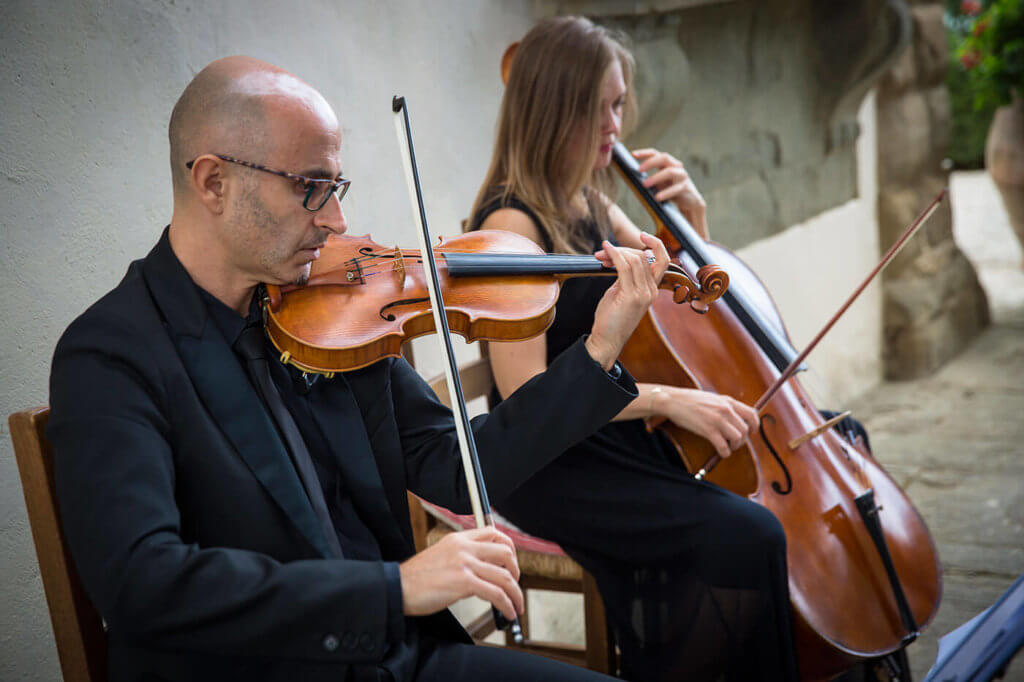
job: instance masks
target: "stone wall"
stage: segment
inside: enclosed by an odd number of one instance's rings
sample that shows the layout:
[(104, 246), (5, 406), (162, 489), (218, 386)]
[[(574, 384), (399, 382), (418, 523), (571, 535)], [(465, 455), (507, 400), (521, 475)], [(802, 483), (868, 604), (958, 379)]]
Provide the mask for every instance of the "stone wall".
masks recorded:
[[(948, 183), (948, 172), (941, 167), (948, 149), (952, 127), (949, 96), (944, 80), (949, 58), (942, 2), (919, 2), (912, 5), (913, 41), (883, 78), (878, 93), (879, 196), (878, 207), (881, 246), (886, 249)], [(897, 379), (910, 378), (929, 373), (963, 348), (988, 322), (988, 305), (973, 268), (953, 241), (951, 204), (947, 199), (884, 273), (884, 363), (887, 377)]]
[(861, 100), (905, 39), (901, 4), (878, 0), (837, 3), (805, 0), (663, 0), (656, 2), (629, 2), (622, 0), (538, 0), (539, 12), (585, 14), (628, 35), (637, 64), (638, 125), (627, 140), (631, 147), (657, 146), (681, 158), (707, 200), (714, 239), (734, 249), (783, 231), (858, 196), (855, 145), (859, 132), (856, 116)]
[[(538, 14), (583, 14), (628, 34), (637, 63), (638, 126), (626, 142), (631, 147), (654, 145), (682, 158), (707, 200), (712, 238), (737, 250), (770, 290), (796, 348), (804, 347), (878, 261), (876, 152), (885, 150), (874, 141), (875, 103), (866, 94), (910, 39), (910, 11), (902, 0), (861, 0), (839, 3), (822, 0), (535, 0)], [(824, 403), (838, 405), (881, 380), (881, 292), (878, 283), (869, 287), (808, 360), (824, 380)], [(650, 221), (631, 196), (621, 196), (620, 203), (639, 226)]]

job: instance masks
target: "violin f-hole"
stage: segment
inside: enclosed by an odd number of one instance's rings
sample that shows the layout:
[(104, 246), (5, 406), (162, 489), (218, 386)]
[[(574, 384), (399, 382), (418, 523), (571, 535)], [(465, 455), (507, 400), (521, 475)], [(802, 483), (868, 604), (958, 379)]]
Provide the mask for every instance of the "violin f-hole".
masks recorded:
[(397, 318), (391, 313), (384, 313), (392, 308), (406, 305), (417, 304), (429, 301), (429, 298), (425, 297), (419, 298), (412, 298), (393, 301), (382, 307), (379, 311), (379, 316), (386, 321), (393, 321)]

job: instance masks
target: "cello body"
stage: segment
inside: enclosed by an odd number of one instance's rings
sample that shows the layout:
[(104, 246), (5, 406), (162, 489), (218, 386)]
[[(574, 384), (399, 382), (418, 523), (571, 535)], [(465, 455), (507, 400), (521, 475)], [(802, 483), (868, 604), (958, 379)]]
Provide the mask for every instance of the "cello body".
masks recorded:
[[(941, 571), (935, 546), (925, 523), (903, 491), (858, 441), (851, 442), (831, 427), (797, 445), (793, 441), (822, 427), (825, 421), (795, 377), (788, 380), (759, 414), (759, 428), (742, 447), (708, 473), (705, 479), (769, 508), (781, 522), (787, 536), (787, 559), (796, 646), (802, 679), (827, 679), (860, 662), (896, 652), (913, 640), (936, 613), (941, 595)], [(672, 257), (690, 273), (707, 259), (722, 266), (730, 274), (730, 291), (697, 323), (680, 317), (661, 293), (627, 345), (620, 360), (637, 381), (714, 391), (754, 405), (796, 355), (770, 296), (753, 272), (726, 248), (703, 242), (674, 207), (659, 206), (648, 193), (645, 202)], [(669, 422), (660, 424), (691, 472), (700, 471), (715, 452), (708, 441)], [(615, 153), (616, 166), (639, 195), (635, 162), (622, 145)]]

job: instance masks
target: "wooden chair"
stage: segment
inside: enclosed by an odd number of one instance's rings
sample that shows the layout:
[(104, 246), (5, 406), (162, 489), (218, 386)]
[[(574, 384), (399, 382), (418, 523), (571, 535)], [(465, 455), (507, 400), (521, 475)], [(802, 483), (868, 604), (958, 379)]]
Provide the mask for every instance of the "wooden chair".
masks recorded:
[(40, 407), (11, 414), (9, 423), (31, 528), (55, 637), (64, 682), (100, 682), (106, 679), (106, 646), (104, 628), (101, 618), (86, 595), (74, 566), (60, 526), (53, 474), (53, 453), (44, 433), (50, 413), (48, 407)]
[[(546, 656), (608, 674), (615, 674), (618, 668), (616, 651), (612, 642), (603, 604), (594, 579), (555, 544), (529, 535), (499, 522), (498, 527), (511, 537), (516, 545), (521, 574), (520, 585), (525, 595), (532, 589), (583, 594), (586, 646), (534, 640), (529, 637), (528, 610), (520, 619), (525, 641), (517, 646), (506, 632), (506, 646)], [(468, 528), (474, 525), (471, 517), (461, 517), (449, 511), (422, 501), (410, 493), (409, 498), (410, 513), (417, 549), (422, 550), (456, 528)], [(494, 383), (486, 356), (459, 369), (462, 386), (467, 402), (480, 397), (490, 397)], [(476, 641), (481, 642), (496, 630), (489, 610), (467, 625), (467, 629)], [(431, 381), (430, 385), (442, 402), (450, 406), (450, 398), (443, 375)]]

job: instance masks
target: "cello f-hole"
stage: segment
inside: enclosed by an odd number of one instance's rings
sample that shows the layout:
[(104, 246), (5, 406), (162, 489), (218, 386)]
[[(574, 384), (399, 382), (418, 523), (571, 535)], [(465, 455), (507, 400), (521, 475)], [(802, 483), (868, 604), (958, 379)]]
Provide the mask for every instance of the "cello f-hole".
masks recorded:
[(793, 487), (791, 474), (778, 453), (767, 436), (764, 426), (766, 421), (770, 420), (771, 424), (777, 422), (771, 414), (766, 414), (761, 417), (759, 424), (759, 432), (773, 458), (774, 458), (785, 475), (786, 480), (784, 489), (776, 480), (771, 483), (772, 488), (778, 495), (787, 495), (791, 492)]

